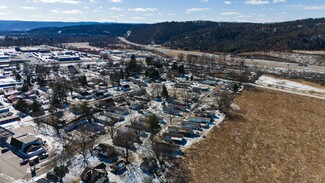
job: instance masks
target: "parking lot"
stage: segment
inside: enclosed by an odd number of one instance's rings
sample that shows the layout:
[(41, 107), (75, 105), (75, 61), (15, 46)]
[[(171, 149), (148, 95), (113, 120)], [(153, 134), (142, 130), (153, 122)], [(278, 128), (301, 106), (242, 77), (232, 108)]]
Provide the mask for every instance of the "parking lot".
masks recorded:
[[(29, 166), (28, 165), (20, 166), (20, 158), (16, 158), (18, 157), (10, 151), (9, 151), (4, 154), (1, 154), (0, 159), (1, 162), (0, 167), (0, 182), (2, 183), (9, 182), (11, 181), (20, 179), (20, 178), (28, 176), (30, 174), (26, 172), (29, 168)], [(1, 150), (3, 149), (1, 148), (0, 148)]]
[[(28, 164), (26, 165), (20, 166), (21, 159), (16, 155), (10, 151), (3, 153), (2, 155), (1, 153), (0, 160), (1, 161), (0, 168), (0, 183), (5, 183), (10, 182), (14, 180), (17, 180), (26, 178), (26, 179), (31, 177), (29, 165)], [(17, 136), (28, 133), (35, 134), (33, 127), (29, 126), (22, 126), (18, 129), (17, 126), (13, 125), (11, 126), (5, 127), (16, 134), (14, 135)], [(3, 148), (0, 147), (0, 152)]]

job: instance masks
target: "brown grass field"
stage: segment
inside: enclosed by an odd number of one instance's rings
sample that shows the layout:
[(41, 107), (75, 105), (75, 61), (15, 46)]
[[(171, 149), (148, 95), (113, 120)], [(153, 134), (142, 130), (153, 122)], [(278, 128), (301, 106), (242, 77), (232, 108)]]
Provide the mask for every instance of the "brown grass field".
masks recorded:
[(249, 89), (236, 99), (236, 104), (241, 107), (241, 111), (245, 117), (245, 121), (235, 121), (227, 120), (218, 127), (215, 127), (210, 133), (207, 138), (194, 145), (185, 152), (184, 163), (191, 171), (192, 182), (199, 183), (212, 183), (223, 182), (227, 183), (248, 182), (260, 182), (264, 183), (273, 182), (308, 182), (317, 183), (325, 182), (325, 101), (275, 91), (256, 89)]

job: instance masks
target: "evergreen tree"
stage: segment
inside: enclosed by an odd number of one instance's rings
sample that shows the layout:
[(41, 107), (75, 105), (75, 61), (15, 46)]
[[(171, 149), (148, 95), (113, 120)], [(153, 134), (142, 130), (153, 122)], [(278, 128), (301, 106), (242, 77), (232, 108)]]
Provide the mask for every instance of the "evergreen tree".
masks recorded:
[(41, 107), (40, 103), (38, 101), (34, 100), (32, 104), (31, 108), (33, 112), (33, 113), (38, 112), (40, 111), (40, 107)]
[(26, 83), (29, 87), (30, 86), (32, 85), (31, 82), (31, 77), (29, 76), (27, 76)]
[(87, 78), (84, 74), (83, 76), (81, 76), (79, 77), (79, 81), (82, 86), (87, 86), (88, 85)]
[(178, 70), (178, 66), (177, 62), (174, 62), (172, 66), (172, 70)]
[(25, 100), (19, 99), (18, 101), (14, 106), (16, 110), (23, 112), (29, 107)]
[(91, 114), (91, 110), (88, 103), (84, 101), (85, 102), (80, 103), (79, 106), (80, 110), (82, 115), (87, 116), (89, 116)]
[(22, 93), (23, 92), (27, 92), (29, 88), (29, 87), (26, 81), (25, 80), (21, 88)]
[(159, 124), (159, 120), (156, 115), (153, 115), (149, 116), (146, 120), (146, 121), (149, 125), (149, 129), (151, 134), (154, 135), (155, 135), (161, 130), (161, 126)]
[(120, 72), (120, 78), (123, 79), (125, 78), (123, 69), (121, 69)]
[(164, 83), (162, 86), (162, 97), (167, 98), (168, 98), (169, 94), (168, 96), (168, 91)]
[(20, 81), (22, 78), (20, 74), (18, 73), (16, 73), (16, 80)]
[(180, 65), (178, 68), (178, 72), (181, 74), (185, 74), (185, 70), (184, 65)]

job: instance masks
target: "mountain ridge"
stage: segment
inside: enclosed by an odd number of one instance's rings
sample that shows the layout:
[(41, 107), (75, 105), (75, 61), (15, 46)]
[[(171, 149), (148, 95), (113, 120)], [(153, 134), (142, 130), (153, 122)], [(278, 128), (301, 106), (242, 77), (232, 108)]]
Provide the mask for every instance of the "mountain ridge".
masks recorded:
[(234, 53), (256, 51), (272, 51), (295, 50), (325, 50), (325, 18), (319, 18), (315, 19), (305, 19), (292, 21), (272, 23), (257, 23), (223, 22), (201, 21), (174, 22), (176, 21), (149, 24), (114, 23), (108, 24), (102, 23), (86, 25), (79, 25), (59, 27), (46, 27), (34, 29), (24, 32), (24, 36), (32, 36), (46, 39), (50, 38), (54, 40), (58, 38), (67, 37), (71, 38), (76, 37), (98, 37), (104, 37), (108, 40), (112, 40), (118, 37), (126, 37), (129, 41), (141, 44), (158, 44), (175, 49), (192, 50), (202, 51), (211, 53), (218, 52), (223, 52)]
[(63, 27), (77, 25), (82, 25), (101, 24), (98, 22), (71, 22), (51, 21), (31, 21), (11, 20), (0, 20), (0, 31), (26, 31), (37, 28), (46, 27)]

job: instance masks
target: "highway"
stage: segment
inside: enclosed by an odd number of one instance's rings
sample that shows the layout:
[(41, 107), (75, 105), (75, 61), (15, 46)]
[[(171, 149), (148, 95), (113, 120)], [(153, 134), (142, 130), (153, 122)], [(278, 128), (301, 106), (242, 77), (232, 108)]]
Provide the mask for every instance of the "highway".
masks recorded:
[[(317, 66), (309, 65), (306, 67), (302, 66), (298, 66), (298, 63), (278, 62), (269, 60), (251, 59), (246, 59), (239, 57), (227, 55), (224, 58), (230, 63), (236, 61), (234, 62), (239, 62), (244, 60), (245, 64), (250, 66), (265, 67), (276, 69), (288, 69), (292, 70), (308, 72), (312, 72), (325, 73), (325, 67), (323, 66)], [(182, 54), (187, 55), (189, 54), (199, 56), (205, 55), (208, 56), (220, 57), (220, 55), (202, 52), (195, 51), (191, 51), (177, 50), (167, 48), (157, 47), (149, 45), (143, 45), (131, 42), (122, 37), (117, 38), (126, 44), (132, 45), (134, 46), (143, 47), (144, 49), (157, 51), (171, 56), (175, 58), (177, 55)]]

